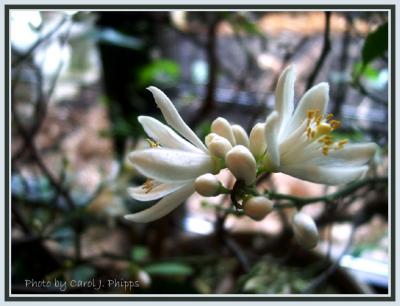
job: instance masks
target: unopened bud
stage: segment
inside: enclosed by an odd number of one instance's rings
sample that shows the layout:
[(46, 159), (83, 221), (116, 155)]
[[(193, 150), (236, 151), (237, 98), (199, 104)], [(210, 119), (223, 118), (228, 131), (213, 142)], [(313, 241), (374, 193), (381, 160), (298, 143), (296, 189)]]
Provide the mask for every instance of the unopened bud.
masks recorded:
[(221, 184), (215, 176), (209, 173), (208, 173), (198, 177), (195, 181), (195, 190), (201, 195), (207, 197), (215, 196), (218, 195)]
[(244, 202), (244, 207), (243, 205), (244, 212), (246, 215), (257, 221), (258, 221), (262, 220), (265, 216), (271, 212), (273, 208), (273, 202), (267, 198), (262, 196), (255, 196)]
[(249, 142), (250, 142), (249, 147), (252, 154), (257, 158), (261, 157), (264, 153), (266, 149), (265, 127), (265, 123), (257, 123), (252, 129), (250, 133), (250, 137)]
[(219, 136), (215, 133), (208, 133), (210, 134), (206, 135), (205, 139), (205, 143), (207, 147), (208, 147), (211, 142), (214, 138), (215, 136)]
[(238, 180), (243, 180), (246, 185), (250, 185), (255, 182), (256, 176), (256, 160), (248, 149), (242, 145), (237, 145), (228, 152), (225, 157), (226, 166)]
[(237, 145), (242, 145), (246, 147), (249, 147), (249, 138), (245, 130), (240, 125), (234, 124), (236, 125), (232, 125), (232, 129), (235, 139)]
[(232, 147), (231, 143), (226, 139), (214, 133), (210, 133), (206, 138), (206, 143), (211, 154), (212, 155), (222, 158), (224, 158), (226, 154)]
[(319, 239), (319, 235), (317, 227), (314, 221), (311, 217), (304, 213), (298, 212), (293, 217), (293, 229), (295, 238), (298, 243), (303, 247), (307, 249), (313, 249), (317, 244)]
[(149, 275), (146, 271), (142, 270), (140, 270), (137, 274), (137, 278), (139, 282), (140, 287), (147, 288), (151, 285), (151, 279)]
[(229, 123), (225, 118), (219, 117), (213, 121), (211, 125), (211, 131), (227, 139), (231, 144), (233, 147), (236, 143), (235, 138), (230, 124)]

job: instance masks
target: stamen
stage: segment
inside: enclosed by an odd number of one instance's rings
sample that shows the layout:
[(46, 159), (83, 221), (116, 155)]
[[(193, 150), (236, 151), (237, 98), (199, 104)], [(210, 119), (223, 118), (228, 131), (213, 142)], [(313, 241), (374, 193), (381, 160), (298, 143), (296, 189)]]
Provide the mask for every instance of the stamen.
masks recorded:
[(327, 145), (324, 145), (322, 149), (322, 151), (323, 155), (327, 156), (329, 152), (329, 148), (331, 148)]
[(148, 143), (151, 149), (152, 148), (156, 148), (160, 146), (159, 142), (157, 142), (149, 138), (146, 139), (146, 140)]
[(144, 190), (146, 194), (150, 192), (154, 187), (153, 180), (151, 179), (147, 179), (143, 185), (142, 184), (142, 189)]
[(329, 124), (330, 124), (330, 125), (333, 130), (339, 128), (341, 124), (342, 123), (338, 120), (331, 120)]
[(334, 115), (331, 113), (326, 116), (326, 121), (328, 121), (332, 118), (333, 118)]
[(348, 139), (343, 139), (336, 143), (336, 146), (335, 150), (338, 150), (343, 149), (344, 145), (348, 143)]
[(326, 123), (322, 123), (318, 125), (316, 130), (317, 134), (317, 136), (321, 136), (322, 135), (327, 134), (332, 131), (332, 129), (330, 125)]

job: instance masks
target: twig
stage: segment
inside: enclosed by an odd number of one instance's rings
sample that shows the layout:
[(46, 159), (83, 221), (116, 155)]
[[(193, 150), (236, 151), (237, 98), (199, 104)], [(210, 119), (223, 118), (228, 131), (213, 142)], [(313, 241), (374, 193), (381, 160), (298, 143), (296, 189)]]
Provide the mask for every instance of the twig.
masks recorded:
[(349, 239), (348, 240), (344, 249), (340, 255), (334, 263), (326, 270), (313, 280), (310, 284), (302, 293), (307, 294), (315, 292), (318, 288), (320, 288), (331, 275), (335, 273), (338, 268), (340, 264), (340, 262), (343, 257), (349, 250), (352, 244), (356, 227), (353, 223)]
[(69, 18), (68, 16), (64, 16), (60, 22), (51, 30), (45, 35), (36, 41), (27, 51), (12, 62), (12, 67), (15, 68), (17, 67), (27, 59), (31, 57), (36, 49), (43, 43), (45, 42), (53, 36), (65, 23)]
[(307, 81), (306, 88), (306, 89), (310, 88), (313, 84), (319, 72), (322, 67), (325, 60), (331, 48), (330, 35), (330, 23), (331, 13), (332, 12), (329, 11), (325, 12), (325, 27), (323, 45), (320, 55), (314, 68)]
[(246, 274), (250, 271), (251, 267), (248, 259), (241, 248), (239, 244), (233, 239), (230, 237), (226, 236), (225, 235), (224, 240), (227, 246), (237, 258), (243, 269)]
[(354, 182), (339, 190), (330, 194), (322, 196), (305, 198), (271, 192), (267, 192), (269, 198), (279, 200), (288, 200), (288, 203), (276, 204), (275, 208), (281, 209), (284, 208), (295, 207), (300, 208), (306, 205), (318, 202), (331, 202), (336, 199), (347, 196), (351, 194), (361, 188), (365, 186), (374, 184), (379, 183), (387, 183), (388, 179), (387, 177), (376, 177), (372, 178), (368, 178)]

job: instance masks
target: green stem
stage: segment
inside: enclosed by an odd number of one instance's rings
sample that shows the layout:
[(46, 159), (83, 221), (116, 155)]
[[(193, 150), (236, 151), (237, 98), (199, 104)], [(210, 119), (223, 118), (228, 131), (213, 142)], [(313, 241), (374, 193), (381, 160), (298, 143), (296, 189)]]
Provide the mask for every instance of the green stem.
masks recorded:
[(305, 198), (299, 197), (283, 194), (275, 193), (271, 191), (267, 192), (269, 199), (284, 200), (291, 201), (288, 203), (284, 203), (275, 205), (275, 208), (281, 209), (284, 208), (295, 207), (300, 208), (306, 205), (318, 202), (330, 202), (336, 199), (347, 196), (351, 194), (361, 188), (365, 186), (370, 185), (377, 183), (387, 183), (388, 179), (387, 177), (377, 177), (373, 178), (368, 178), (354, 182), (339, 190), (327, 195), (316, 197), (311, 197)]

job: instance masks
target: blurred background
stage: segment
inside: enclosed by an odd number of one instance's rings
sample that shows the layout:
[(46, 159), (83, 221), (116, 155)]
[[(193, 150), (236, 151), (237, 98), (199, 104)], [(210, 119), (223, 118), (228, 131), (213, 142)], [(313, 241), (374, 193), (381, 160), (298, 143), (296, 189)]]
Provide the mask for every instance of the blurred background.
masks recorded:
[[(388, 190), (387, 185), (388, 159), (388, 12), (259, 11), (255, 12), (146, 11), (52, 11), (12, 10), (10, 14), (11, 68), (11, 160), (11, 235), (12, 293), (164, 293), (187, 294), (261, 293), (274, 294), (310, 293), (360, 294), (388, 292), (389, 276)], [(259, 183), (260, 190), (268, 189), (302, 198), (322, 196), (343, 190), (340, 196), (306, 205), (303, 210), (315, 219), (321, 236), (318, 248), (307, 252), (294, 242), (289, 220), (294, 208), (277, 209), (262, 221), (256, 222), (232, 210), (230, 200), (222, 196), (204, 199), (195, 194), (170, 215), (149, 224), (133, 224), (124, 220), (122, 215), (143, 209), (151, 204), (137, 202), (127, 196), (126, 188), (144, 181), (126, 161), (127, 152), (146, 146), (146, 137), (136, 117), (145, 114), (162, 119), (147, 86), (154, 85), (166, 92), (187, 122), (202, 139), (209, 131), (212, 120), (219, 116), (242, 125), (248, 132), (255, 123), (263, 121), (274, 105), (274, 90), (279, 74), (288, 64), (295, 64), (297, 69), (296, 100), (310, 87), (322, 81), (330, 83), (330, 111), (343, 122), (336, 135), (354, 142), (375, 141), (380, 147), (367, 178), (355, 185), (331, 187), (306, 182), (281, 174), (272, 174)], [(108, 285), (107, 280), (138, 281), (141, 286), (128, 289), (120, 284)], [(223, 170), (218, 176), (228, 186), (234, 184), (229, 173)], [(50, 286), (27, 285), (26, 281), (50, 281)], [(68, 285), (63, 292), (55, 285), (54, 280), (66, 281)], [(89, 284), (103, 279), (105, 286), (97, 289)], [(87, 285), (77, 286), (72, 279)]]

